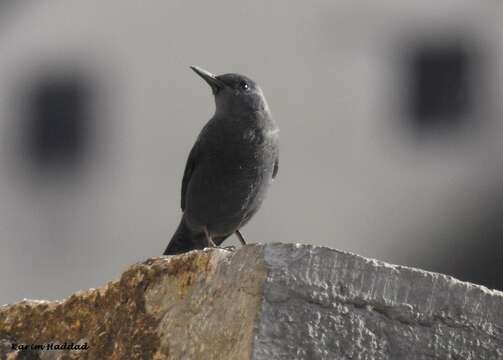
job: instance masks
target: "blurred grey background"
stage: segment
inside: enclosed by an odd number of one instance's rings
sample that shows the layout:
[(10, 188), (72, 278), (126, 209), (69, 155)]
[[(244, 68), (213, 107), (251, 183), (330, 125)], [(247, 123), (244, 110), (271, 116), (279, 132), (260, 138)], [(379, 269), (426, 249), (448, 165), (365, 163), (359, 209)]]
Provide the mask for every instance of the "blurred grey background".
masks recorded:
[(503, 29), (500, 22), (503, 4), (497, 1), (330, 1), (164, 1), (24, 1), (0, 2), (0, 304), (25, 298), (62, 298), (79, 289), (101, 286), (130, 264), (162, 253), (180, 218), (179, 197), (185, 159), (200, 129), (215, 110), (209, 88), (187, 68), (196, 64), (216, 73), (241, 72), (259, 81), (281, 130), (280, 173), (262, 209), (244, 230), (250, 242), (297, 242), (328, 246), (395, 263), (438, 271), (503, 290), (503, 157)]

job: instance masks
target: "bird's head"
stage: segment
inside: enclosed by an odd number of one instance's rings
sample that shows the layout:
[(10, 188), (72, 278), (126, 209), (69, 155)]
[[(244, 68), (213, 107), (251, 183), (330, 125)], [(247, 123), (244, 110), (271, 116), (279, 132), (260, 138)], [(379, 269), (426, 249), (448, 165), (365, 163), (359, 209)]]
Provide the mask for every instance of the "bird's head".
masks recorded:
[(205, 70), (195, 66), (191, 66), (191, 69), (206, 81), (210, 86), (215, 97), (216, 109), (216, 113), (244, 115), (249, 112), (269, 112), (268, 106), (263, 93), (259, 86), (251, 79), (243, 75), (231, 73), (217, 76)]

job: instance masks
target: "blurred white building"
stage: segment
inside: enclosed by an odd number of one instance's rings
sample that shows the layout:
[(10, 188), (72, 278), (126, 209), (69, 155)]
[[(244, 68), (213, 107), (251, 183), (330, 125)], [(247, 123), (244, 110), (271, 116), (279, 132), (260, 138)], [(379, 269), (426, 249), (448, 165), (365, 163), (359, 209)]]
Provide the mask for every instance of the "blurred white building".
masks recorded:
[(250, 242), (302, 242), (333, 247), (400, 264), (419, 266), (502, 288), (503, 248), (499, 220), (503, 207), (503, 103), (503, 29), (500, 22), (503, 5), (498, 2), (448, 1), (311, 1), (198, 2), (74, 1), (57, 0), (41, 2), (29, 1), (0, 6), (0, 240), (0, 304), (24, 298), (61, 298), (80, 288), (95, 287), (118, 275), (128, 264), (162, 253), (180, 218), (179, 194), (186, 157), (201, 127), (214, 111), (210, 90), (187, 68), (194, 63), (217, 73), (242, 72), (261, 83), (281, 130), (282, 147), (279, 175), (262, 210), (244, 230)]

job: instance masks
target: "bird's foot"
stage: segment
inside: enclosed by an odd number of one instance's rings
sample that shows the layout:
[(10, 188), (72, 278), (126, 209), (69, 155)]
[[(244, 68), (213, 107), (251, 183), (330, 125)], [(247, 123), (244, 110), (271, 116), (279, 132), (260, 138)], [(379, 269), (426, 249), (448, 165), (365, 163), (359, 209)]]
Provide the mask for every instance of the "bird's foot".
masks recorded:
[(233, 252), (236, 251), (236, 246), (232, 245), (227, 245), (229, 246), (221, 247), (220, 247), (221, 249)]
[(206, 249), (219, 249), (228, 251), (233, 252), (235, 252), (237, 248), (233, 245), (223, 246), (218, 246), (214, 245), (216, 246), (207, 246)]

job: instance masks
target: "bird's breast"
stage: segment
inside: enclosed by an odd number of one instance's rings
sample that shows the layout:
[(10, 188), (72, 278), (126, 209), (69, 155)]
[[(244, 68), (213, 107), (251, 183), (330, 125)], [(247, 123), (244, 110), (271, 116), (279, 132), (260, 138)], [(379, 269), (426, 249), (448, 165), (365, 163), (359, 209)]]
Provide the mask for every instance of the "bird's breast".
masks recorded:
[(248, 129), (244, 131), (243, 130), (242, 139), (244, 143), (248, 143), (261, 145), (269, 141), (273, 141), (277, 139), (279, 134), (279, 128), (268, 129), (264, 129), (256, 128), (254, 129)]
[(277, 145), (277, 139), (278, 131), (275, 129), (266, 129), (258, 127), (248, 127), (239, 129), (235, 128), (221, 138), (219, 142), (208, 148), (212, 149), (208, 157), (206, 165), (216, 170), (212, 173), (213, 177), (218, 178), (215, 182), (220, 184), (224, 184), (233, 188), (238, 188), (244, 192), (252, 191), (248, 185), (251, 184), (255, 187), (267, 186), (268, 181), (272, 176), (272, 172), (274, 164)]

